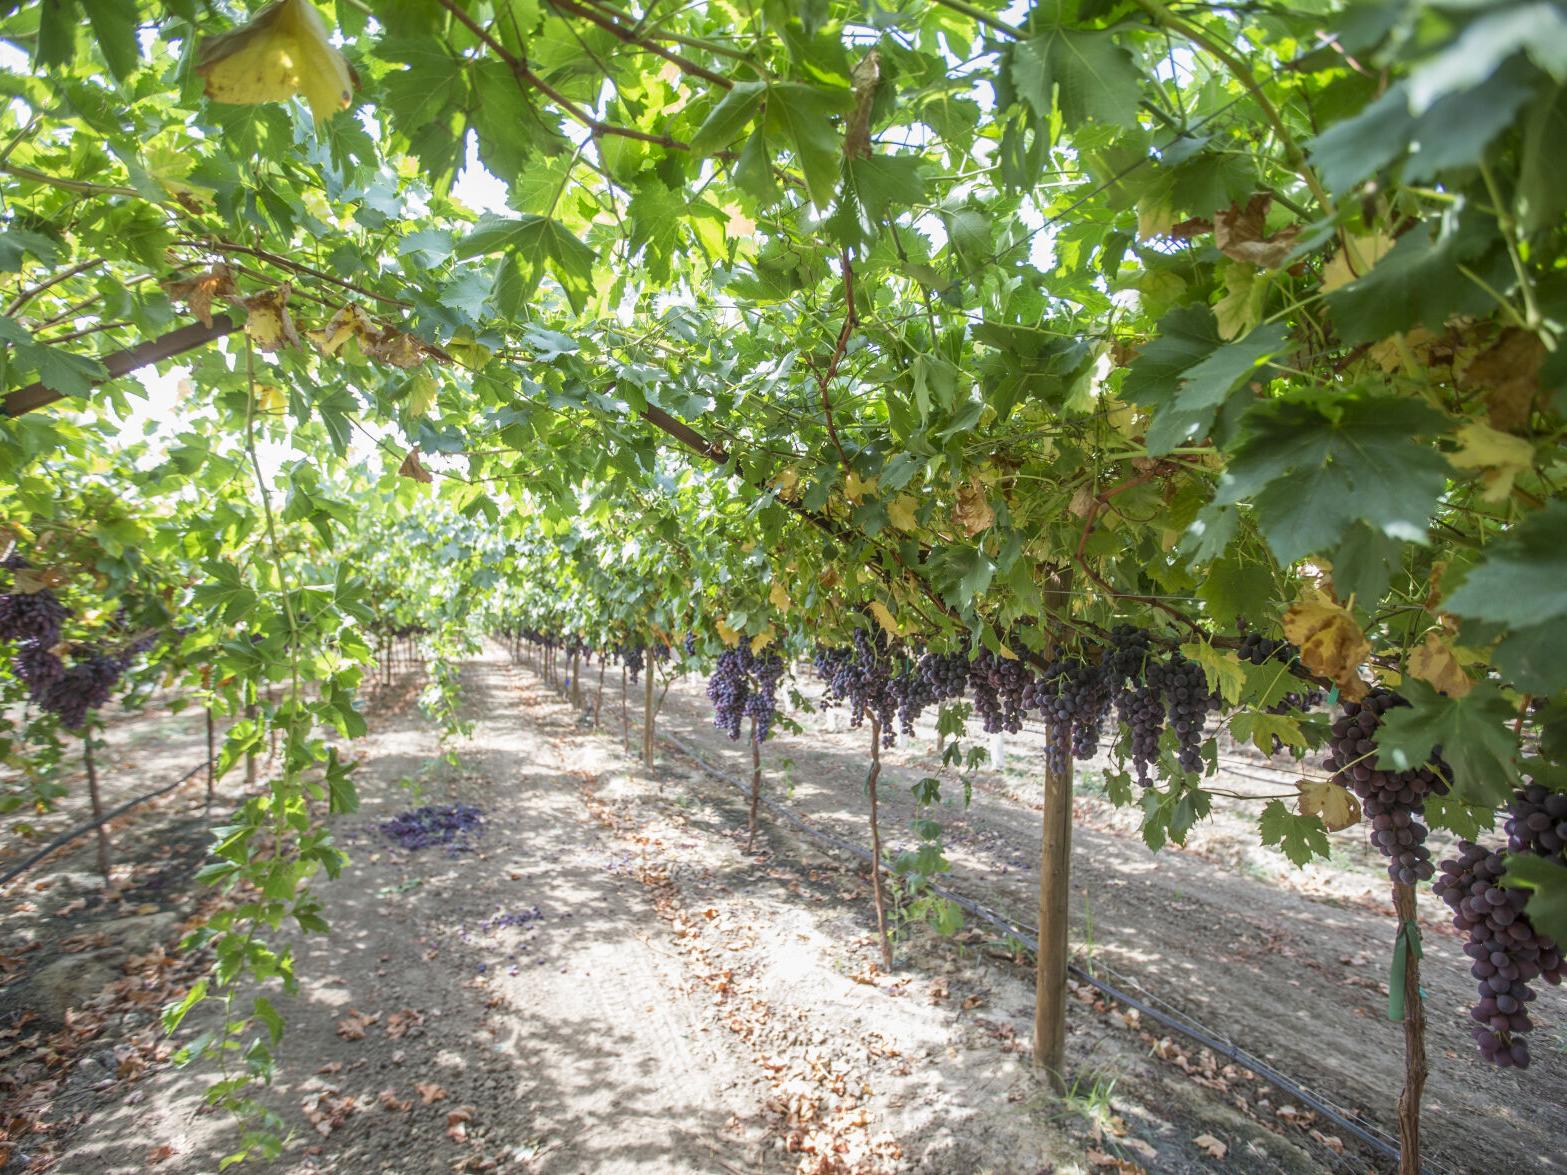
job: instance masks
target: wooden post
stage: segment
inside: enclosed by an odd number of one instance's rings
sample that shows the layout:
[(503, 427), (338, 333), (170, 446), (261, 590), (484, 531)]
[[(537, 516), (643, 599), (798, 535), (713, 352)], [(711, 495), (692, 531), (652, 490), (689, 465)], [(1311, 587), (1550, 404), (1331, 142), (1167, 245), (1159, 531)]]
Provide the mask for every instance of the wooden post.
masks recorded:
[(880, 753), (881, 735), (879, 722), (873, 714), (870, 719), (871, 743), (871, 764), (866, 783), (869, 796), (871, 842), (873, 862), (871, 871), (874, 903), (884, 969), (890, 973), (893, 965), (889, 934), (887, 927), (884, 896), (881, 877), (882, 859), (879, 829), (877, 785), (881, 767)]
[(751, 789), (749, 799), (747, 853), (752, 852), (757, 829), (757, 816), (762, 775), (760, 751), (760, 744), (757, 734), (757, 719), (753, 715), (750, 721), (750, 738), (752, 757), (752, 768)]
[[(1400, 1142), (1399, 1175), (1420, 1175), (1419, 1133), (1421, 1102), (1427, 1074), (1427, 1060), (1424, 1041), (1425, 1021), (1420, 986), (1419, 957), (1412, 943), (1399, 941), (1395, 949), (1404, 951), (1404, 1004), (1405, 1078), (1397, 1108)], [(1395, 883), (1393, 889), (1394, 904), (1402, 933), (1406, 927), (1416, 927), (1417, 897), (1414, 887)]]
[[(1068, 960), (1069, 899), (1073, 774), (1069, 726), (1052, 724), (1047, 727), (1047, 754), (1044, 787), (1042, 838), (1038, 901), (1039, 948), (1036, 958), (1036, 995), (1033, 1060), (1058, 1094), (1065, 1092), (1066, 983)], [(1064, 609), (1069, 606), (1070, 570), (1055, 573), (1046, 591), (1046, 604)], [(1057, 638), (1053, 630), (1045, 657), (1053, 657)]]
[(110, 884), (110, 844), (107, 829), (103, 822), (103, 809), (93, 755), (93, 738), (92, 723), (90, 718), (83, 734), (83, 756), (88, 785), (91, 810), (95, 823), (97, 863), (106, 885)]
[(655, 757), (655, 744), (654, 661), (652, 645), (645, 647), (644, 655), (645, 695), (644, 704), (645, 714), (643, 755), (645, 766), (650, 770), (654, 767)]
[(571, 655), (570, 666), (570, 677), (571, 701), (574, 714), (580, 717), (582, 698), (579, 676), (580, 672), (580, 654), (574, 650)]
[(605, 670), (605, 657), (601, 654), (593, 712), (593, 726), (596, 731), (600, 725), (601, 710)]

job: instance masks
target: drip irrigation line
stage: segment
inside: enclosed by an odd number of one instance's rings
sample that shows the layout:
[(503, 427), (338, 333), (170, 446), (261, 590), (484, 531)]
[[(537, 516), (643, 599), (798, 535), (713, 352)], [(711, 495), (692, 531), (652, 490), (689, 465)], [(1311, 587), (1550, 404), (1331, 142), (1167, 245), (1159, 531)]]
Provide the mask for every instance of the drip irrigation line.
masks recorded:
[[(1262, 1060), (1229, 1043), (1185, 1015), (1166, 1012), (1099, 978), (1076, 964), (1069, 964), (1068, 973), (1106, 996), (1171, 1029), (1251, 1071), (1261, 1079), (1302, 1102), (1386, 1158), (1398, 1161), (1399, 1149), (1396, 1142), (1374, 1125), (1360, 1122)], [(1000, 914), (933, 881), (929, 889), (968, 912), (1017, 939), (1038, 954), (1037, 930), (1025, 923)], [(762, 803), (810, 836), (830, 844), (878, 868), (886, 869), (863, 846), (817, 827), (765, 794)], [(748, 786), (707, 763), (694, 749), (666, 731), (662, 736), (707, 774), (749, 796)], [(1435, 1175), (1430, 1168), (1422, 1165), (1422, 1175)]]
[(132, 799), (105, 813), (103, 817), (73, 829), (57, 837), (24, 861), (0, 876), (0, 886), (4, 886), (34, 866), (59, 848), (109, 822), (128, 811), (146, 802), (175, 790), (205, 769), (213, 760), (203, 761), (174, 782), (154, 791)]

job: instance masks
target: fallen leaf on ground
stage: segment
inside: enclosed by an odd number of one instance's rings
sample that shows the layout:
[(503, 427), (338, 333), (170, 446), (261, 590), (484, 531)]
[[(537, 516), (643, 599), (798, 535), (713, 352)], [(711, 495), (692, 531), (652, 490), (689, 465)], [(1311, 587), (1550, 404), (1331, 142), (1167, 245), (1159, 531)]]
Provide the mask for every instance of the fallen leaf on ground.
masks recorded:
[(447, 1098), (447, 1093), (441, 1085), (431, 1082), (416, 1082), (414, 1087), (424, 1105), (429, 1105)]
[(1224, 1143), (1209, 1134), (1202, 1134), (1193, 1139), (1193, 1144), (1214, 1159), (1222, 1159), (1227, 1155), (1228, 1147)]

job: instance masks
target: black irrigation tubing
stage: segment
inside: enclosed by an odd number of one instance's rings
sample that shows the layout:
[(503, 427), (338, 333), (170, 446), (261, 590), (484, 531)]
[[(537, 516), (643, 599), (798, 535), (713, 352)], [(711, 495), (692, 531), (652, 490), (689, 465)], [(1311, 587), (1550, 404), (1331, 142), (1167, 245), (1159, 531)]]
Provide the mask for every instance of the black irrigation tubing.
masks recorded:
[[(1395, 1162), (1399, 1159), (1399, 1147), (1375, 1127), (1354, 1120), (1267, 1063), (1226, 1042), (1194, 1022), (1187, 1022), (1153, 1007), (1072, 963), (1067, 968), (1072, 976), (1118, 1002), (1243, 1066), (1271, 1085), (1304, 1103), (1374, 1150)], [(932, 890), (966, 911), (1023, 942), (1035, 954), (1038, 950), (1037, 930), (1023, 922), (1009, 919), (937, 883), (929, 883)], [(772, 798), (764, 795), (761, 802), (809, 835), (826, 842), (874, 865), (870, 852), (858, 844), (818, 828)], [(661, 736), (700, 767), (707, 774), (749, 796), (749, 786), (708, 764), (697, 752), (675, 736), (666, 733)], [(1422, 1175), (1433, 1175), (1431, 1169), (1422, 1165)]]
[(0, 876), (0, 887), (4, 886), (34, 866), (59, 848), (109, 822), (141, 804), (175, 790), (207, 767), (213, 760), (204, 760), (176, 781), (154, 791), (132, 799), (118, 806), (99, 819), (73, 829), (57, 837), (27, 859)]

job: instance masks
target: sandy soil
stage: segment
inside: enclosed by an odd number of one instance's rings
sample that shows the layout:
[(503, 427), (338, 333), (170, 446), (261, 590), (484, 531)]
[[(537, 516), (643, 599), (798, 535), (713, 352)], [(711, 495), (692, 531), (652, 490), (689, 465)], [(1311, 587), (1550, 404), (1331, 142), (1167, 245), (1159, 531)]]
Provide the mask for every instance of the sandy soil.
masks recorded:
[[(533, 675), (493, 648), (464, 667), (465, 705), (474, 733), (445, 748), (411, 703), (412, 682), (382, 697), (358, 751), (363, 808), (336, 825), (354, 865), (320, 890), (333, 935), (298, 940), (301, 995), (281, 1003), (289, 1028), (266, 1102), (293, 1132), (278, 1172), (816, 1172), (1365, 1171), (1379, 1168), (1353, 1142), (1239, 1069), (1081, 988), (1075, 990), (1068, 1056), (1076, 1086), (1065, 1103), (1049, 1097), (1028, 1066), (1031, 970), (977, 929), (948, 940), (904, 926), (893, 974), (882, 973), (865, 868), (769, 817), (748, 853), (740, 797), (671, 750), (647, 773), (621, 751), (615, 693), (599, 734)], [(196, 786), (118, 833), (117, 902), (92, 892), (89, 845), (69, 854), (23, 909), (7, 892), (4, 930), (39, 943), (0, 975), (0, 1122), (50, 1122), (49, 1131), (14, 1136), (6, 1175), (38, 1156), (79, 1175), (212, 1171), (235, 1142), (232, 1124), (200, 1104), (210, 1072), (174, 1069), (148, 1012), (125, 1009), (126, 985), (167, 995), (189, 979), (174, 965), (141, 962), (211, 901), (188, 884), (206, 828)], [(1388, 924), (1366, 891), (1308, 898), (1263, 869), (1223, 863), (1245, 820), (1222, 816), (1204, 851), (1149, 854), (1100, 801), (1084, 796), (1074, 849), (1074, 904), (1081, 957), (1211, 1024), (1339, 1102), (1386, 1123), (1397, 1087), (1397, 1029), (1383, 1020)], [(1428, 934), (1435, 1071), (1427, 1113), (1434, 1171), (1560, 1170), (1564, 1068), (1560, 1037), (1526, 1076), (1482, 1072), (1457, 1034), (1464, 1006), (1455, 942)], [(1011, 772), (980, 775), (972, 806), (944, 810), (957, 889), (1020, 914), (1031, 910), (1038, 816), (1028, 808), (1028, 746), (1018, 739)], [(862, 733), (831, 733), (829, 720), (768, 745), (769, 792), (844, 837), (864, 841)], [(420, 802), (478, 803), (487, 820), (472, 852), (404, 851), (379, 833), (380, 821)], [(150, 749), (121, 757), (105, 785), (131, 792), (199, 758), (199, 719), (183, 719)], [(85, 930), (101, 929), (93, 954), (118, 987), (73, 993), (68, 1014), (36, 982)], [(739, 752), (711, 730), (699, 681), (674, 685), (661, 720), (711, 762), (736, 766)], [(929, 772), (931, 745), (916, 743), (893, 754), (883, 791), (888, 839), (907, 841), (910, 782)], [(82, 1035), (54, 1084), (39, 1084), (39, 1049), (70, 1034)], [(1567, 1011), (1546, 995), (1541, 1018), (1563, 1026)], [(180, 1031), (185, 1039), (212, 1022), (199, 1012)], [(126, 721), (122, 738), (165, 717)], [(66, 920), (48, 915), (85, 898)]]

